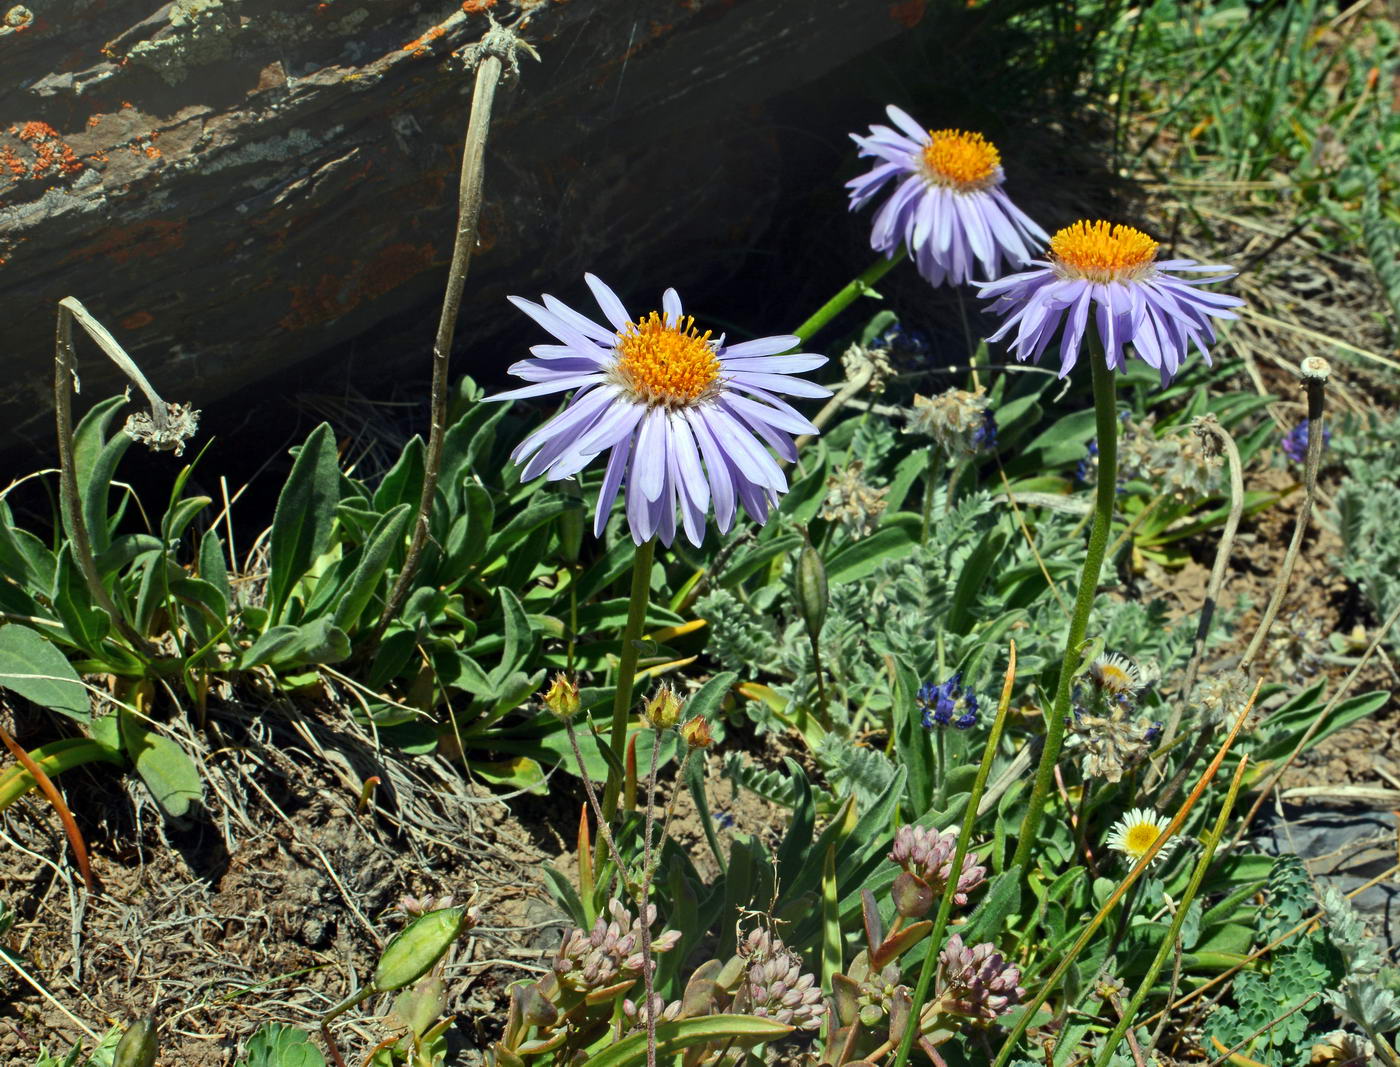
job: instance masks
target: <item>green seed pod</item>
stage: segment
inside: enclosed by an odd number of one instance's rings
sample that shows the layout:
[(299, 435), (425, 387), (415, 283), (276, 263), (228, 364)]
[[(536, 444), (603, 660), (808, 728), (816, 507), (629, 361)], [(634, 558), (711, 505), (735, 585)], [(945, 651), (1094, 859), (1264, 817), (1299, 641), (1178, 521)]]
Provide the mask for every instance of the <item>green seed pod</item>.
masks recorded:
[(153, 1018), (134, 1022), (125, 1032), (115, 1048), (112, 1061), (113, 1067), (153, 1067), (157, 1051), (155, 1028)]
[(467, 908), (457, 907), (429, 912), (417, 918), (393, 938), (385, 948), (374, 973), (372, 987), (377, 993), (398, 990), (422, 977), (439, 961), (467, 925)]
[(814, 639), (818, 637), (825, 620), (828, 603), (828, 586), (824, 564), (818, 552), (808, 541), (801, 550), (796, 570), (795, 589), (797, 605), (809, 635)]

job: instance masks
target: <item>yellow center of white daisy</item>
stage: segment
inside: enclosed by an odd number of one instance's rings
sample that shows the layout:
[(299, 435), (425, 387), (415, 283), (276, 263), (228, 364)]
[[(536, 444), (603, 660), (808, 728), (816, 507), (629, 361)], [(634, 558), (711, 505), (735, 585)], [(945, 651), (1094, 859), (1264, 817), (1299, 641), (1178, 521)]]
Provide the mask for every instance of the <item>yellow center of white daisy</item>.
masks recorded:
[(662, 405), (670, 407), (686, 406), (704, 397), (718, 381), (721, 367), (710, 339), (712, 332), (698, 333), (690, 316), (669, 325), (662, 315), (654, 311), (646, 317), (629, 324), (618, 336), (616, 347), (618, 358), (613, 370), (621, 383), (633, 393), (638, 400), (652, 406)]
[(1160, 830), (1158, 826), (1151, 822), (1137, 822), (1127, 828), (1123, 836), (1123, 848), (1126, 853), (1135, 858), (1141, 858), (1151, 847), (1159, 836)]
[(929, 131), (930, 141), (922, 148), (922, 159), (925, 176), (933, 183), (964, 191), (980, 189), (992, 184), (1001, 161), (998, 150), (980, 134), (953, 129)]
[(1065, 274), (1097, 282), (1131, 280), (1151, 269), (1159, 244), (1143, 232), (1125, 225), (1116, 225), (1100, 220), (1090, 222), (1081, 220), (1057, 232), (1050, 240), (1050, 255)]

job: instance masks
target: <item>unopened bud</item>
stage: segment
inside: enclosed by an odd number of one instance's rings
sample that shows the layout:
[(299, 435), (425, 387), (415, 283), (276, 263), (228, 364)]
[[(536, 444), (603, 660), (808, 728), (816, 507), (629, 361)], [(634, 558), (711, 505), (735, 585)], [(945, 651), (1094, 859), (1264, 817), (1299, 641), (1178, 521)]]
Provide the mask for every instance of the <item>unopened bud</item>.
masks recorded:
[(549, 711), (562, 721), (569, 721), (579, 712), (581, 705), (579, 689), (576, 683), (561, 673), (557, 673), (543, 698), (543, 702)]
[(663, 684), (645, 706), (644, 714), (647, 721), (654, 729), (661, 730), (676, 726), (679, 722), (682, 703), (670, 686)]
[(707, 748), (714, 742), (707, 722), (703, 716), (696, 715), (680, 726), (680, 733), (685, 743), (690, 749)]
[(157, 1050), (154, 1022), (150, 1019), (136, 1021), (130, 1026), (119, 1041), (114, 1051), (112, 1062), (113, 1067), (153, 1067)]
[(828, 605), (828, 586), (826, 573), (820, 553), (809, 542), (800, 551), (796, 569), (795, 590), (797, 605), (808, 634), (814, 639), (818, 638), (824, 624)]
[(378, 992), (397, 990), (419, 979), (437, 963), (468, 924), (469, 918), (465, 906), (429, 912), (414, 920), (390, 941), (384, 950), (374, 974), (372, 988)]

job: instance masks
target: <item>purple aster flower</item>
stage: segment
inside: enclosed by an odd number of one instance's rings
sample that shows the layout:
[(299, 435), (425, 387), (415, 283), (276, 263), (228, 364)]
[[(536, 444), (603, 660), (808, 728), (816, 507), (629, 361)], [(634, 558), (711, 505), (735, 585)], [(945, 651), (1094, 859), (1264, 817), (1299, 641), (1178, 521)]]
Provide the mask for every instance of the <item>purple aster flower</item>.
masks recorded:
[(533, 357), (513, 364), (509, 372), (533, 384), (489, 398), (511, 400), (575, 390), (564, 409), (525, 439), (511, 454), (525, 481), (543, 474), (553, 481), (574, 476), (604, 452), (610, 452), (595, 514), (594, 535), (601, 536), (615, 499), (624, 486), (626, 513), (633, 540), (640, 545), (654, 536), (670, 546), (676, 531), (678, 506), (687, 539), (701, 545), (711, 502), (720, 532), (730, 529), (739, 504), (761, 525), (788, 487), (785, 475), (764, 444), (789, 461), (797, 459), (792, 435), (816, 433), (818, 428), (776, 394), (815, 398), (830, 396), (829, 390), (792, 375), (826, 364), (824, 355), (788, 352), (800, 342), (796, 336), (772, 336), (732, 345), (698, 332), (673, 288), (662, 294), (662, 310), (634, 320), (611, 288), (589, 273), (584, 277), (610, 326), (603, 326), (545, 294), (542, 306), (512, 295), (510, 301), (563, 343), (532, 346)]
[(922, 713), (922, 723), (926, 729), (950, 725), (960, 730), (968, 729), (977, 722), (978, 701), (974, 693), (961, 688), (961, 673), (956, 673), (941, 684), (924, 683), (916, 695), (916, 702)]
[[(1305, 463), (1309, 439), (1310, 420), (1305, 418), (1301, 423), (1282, 437), (1281, 447), (1289, 459), (1296, 463)], [(1322, 435), (1322, 445), (1324, 449), (1329, 445), (1331, 437), (1330, 429), (1324, 424)]]
[(970, 282), (975, 260), (987, 278), (998, 277), (1002, 257), (1014, 268), (1030, 262), (1049, 235), (1015, 206), (1000, 187), (1005, 179), (997, 149), (979, 134), (950, 129), (926, 131), (904, 111), (892, 105), (885, 110), (898, 129), (872, 125), (869, 136), (851, 135), (863, 155), (880, 160), (872, 170), (848, 182), (851, 211), (863, 207), (891, 180), (896, 187), (874, 217), (870, 245), (889, 258), (902, 243), (908, 248), (921, 275), (933, 285)]
[[(1203, 265), (1187, 259), (1156, 261), (1158, 243), (1137, 229), (1100, 221), (1081, 221), (1057, 232), (1050, 242), (1050, 259), (1036, 262), (1036, 269), (978, 285), (982, 298), (993, 299), (992, 312), (1008, 316), (1002, 326), (989, 340), (998, 341), (1017, 330), (1011, 347), (1019, 360), (1036, 362), (1064, 326), (1060, 342), (1060, 377), (1064, 377), (1075, 366), (1093, 305), (1097, 332), (1110, 369), (1123, 369), (1128, 345), (1168, 383), (1183, 364), (1192, 343), (1210, 364), (1208, 345), (1216, 340), (1212, 319), (1237, 319), (1232, 309), (1245, 303), (1237, 297), (1198, 288), (1235, 276), (1228, 267)], [(1179, 276), (1180, 272), (1213, 275), (1193, 278)]]

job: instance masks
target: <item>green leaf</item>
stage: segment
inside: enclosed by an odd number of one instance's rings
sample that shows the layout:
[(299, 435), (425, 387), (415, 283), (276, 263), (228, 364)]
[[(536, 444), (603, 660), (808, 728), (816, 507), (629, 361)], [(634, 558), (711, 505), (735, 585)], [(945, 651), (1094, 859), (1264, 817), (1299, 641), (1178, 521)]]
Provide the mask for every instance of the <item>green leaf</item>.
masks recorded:
[(67, 658), (52, 644), (32, 629), (18, 624), (0, 625), (0, 686), (13, 691), (33, 702), (81, 722), (91, 721), (91, 710), (87, 692)]
[(829, 585), (836, 585), (868, 576), (889, 560), (906, 558), (916, 545), (914, 532), (902, 525), (883, 527), (869, 536), (844, 546), (827, 561), (827, 576)]
[(183, 748), (172, 740), (147, 728), (132, 714), (123, 710), (119, 714), (123, 745), (141, 777), (162, 809), (173, 818), (186, 815), (191, 804), (202, 797), (202, 785), (197, 767)]
[[(742, 1047), (773, 1041), (790, 1034), (794, 1028), (765, 1018), (742, 1015), (713, 1015), (662, 1023), (656, 1025), (656, 1048), (658, 1061), (663, 1057), (669, 1058), (682, 1050), (696, 1045), (713, 1043)], [(647, 1062), (647, 1033), (641, 1032), (611, 1044), (584, 1062), (580, 1067), (634, 1067)]]
[(101, 657), (102, 642), (110, 630), (111, 621), (106, 612), (92, 604), (90, 591), (73, 557), (72, 543), (65, 543), (59, 554), (51, 600), (55, 614), (59, 617), (70, 640), (95, 657)]
[(275, 1023), (268, 1023), (263, 1025), (248, 1043), (245, 1057), (237, 1062), (236, 1067), (325, 1067), (325, 1060), (309, 1034), (298, 1028)]
[(109, 491), (119, 460), (133, 441), (126, 433), (118, 432), (104, 446), (94, 458), (91, 469), (81, 478), (75, 479), (83, 515), (94, 554), (99, 554), (107, 549), (110, 544), (109, 511)]
[(233, 598), (226, 565), (224, 548), (218, 535), (211, 529), (205, 533), (200, 543), (198, 562), (199, 576), (221, 592), (226, 605), (232, 604)]
[(264, 664), (279, 670), (311, 664), (328, 664), (342, 661), (350, 657), (351, 648), (348, 636), (327, 617), (323, 616), (301, 626), (281, 625), (272, 627), (258, 638), (241, 656), (239, 663), (241, 670)]
[(425, 448), (422, 438), (416, 434), (406, 444), (397, 462), (385, 475), (374, 495), (373, 506), (376, 511), (387, 512), (403, 504), (415, 506), (419, 503), (423, 488)]
[(371, 600), (388, 568), (392, 555), (402, 542), (412, 506), (406, 502), (398, 505), (382, 517), (370, 535), (358, 564), (348, 581), (333, 614), (334, 624), (347, 632), (353, 629)]
[(333, 432), (328, 424), (322, 423), (314, 429), (301, 449), (278, 499), (269, 540), (269, 575), (267, 589), (267, 605), (272, 618), (279, 621), (293, 589), (315, 559), (329, 547), (336, 504), (339, 499), (339, 472)]

